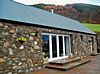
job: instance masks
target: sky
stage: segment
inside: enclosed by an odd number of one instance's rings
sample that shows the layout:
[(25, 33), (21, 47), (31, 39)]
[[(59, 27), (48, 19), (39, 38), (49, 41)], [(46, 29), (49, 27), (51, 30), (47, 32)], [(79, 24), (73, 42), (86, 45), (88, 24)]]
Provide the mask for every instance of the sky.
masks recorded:
[(70, 4), (77, 3), (85, 3), (89, 4), (98, 5), (100, 6), (100, 0), (13, 0), (27, 5), (31, 5), (40, 3), (49, 4), (62, 5)]

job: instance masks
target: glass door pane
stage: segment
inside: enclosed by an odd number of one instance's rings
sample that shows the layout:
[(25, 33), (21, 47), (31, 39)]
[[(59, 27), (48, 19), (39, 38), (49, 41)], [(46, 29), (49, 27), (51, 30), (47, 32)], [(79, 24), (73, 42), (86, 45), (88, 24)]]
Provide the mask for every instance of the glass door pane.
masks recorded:
[(66, 37), (64, 37), (65, 45), (65, 55), (69, 55), (70, 53), (70, 48), (69, 37), (64, 36)]
[(52, 55), (53, 59), (55, 57), (57, 57), (57, 39), (55, 35), (52, 35)]
[(59, 56), (63, 56), (64, 55), (63, 50), (63, 36), (59, 36)]
[(45, 57), (46, 57), (50, 58), (49, 47), (49, 35), (42, 35), (42, 40), (43, 40), (42, 44), (43, 52), (45, 53)]

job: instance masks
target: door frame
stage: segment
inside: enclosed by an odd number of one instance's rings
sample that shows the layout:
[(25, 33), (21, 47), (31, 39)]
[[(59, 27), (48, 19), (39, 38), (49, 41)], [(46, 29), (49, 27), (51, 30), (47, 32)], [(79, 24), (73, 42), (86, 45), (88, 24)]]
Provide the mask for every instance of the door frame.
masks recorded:
[[(57, 34), (49, 33), (42, 33), (42, 35), (49, 35), (49, 54), (50, 56), (49, 61), (51, 61), (61, 59), (68, 58), (68, 55), (65, 55), (65, 42), (64, 44), (65, 40), (64, 42), (64, 37), (68, 37), (69, 39), (69, 51), (70, 53), (68, 54), (71, 54), (71, 44), (70, 35)], [(56, 36), (57, 49), (57, 57), (55, 58), (53, 58), (52, 53), (52, 35)], [(59, 56), (59, 41), (58, 36), (62, 36), (63, 38), (63, 52), (64, 56)]]

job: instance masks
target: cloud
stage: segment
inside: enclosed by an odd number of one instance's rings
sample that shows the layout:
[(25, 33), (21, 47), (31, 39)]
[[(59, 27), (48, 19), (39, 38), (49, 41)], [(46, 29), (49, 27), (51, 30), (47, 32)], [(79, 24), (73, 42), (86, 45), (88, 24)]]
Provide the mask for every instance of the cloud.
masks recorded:
[(29, 5), (32, 4), (32, 5), (35, 4), (42, 3), (47, 4), (51, 4), (62, 5), (76, 3), (82, 3), (95, 4), (99, 4), (100, 2), (100, 0), (13, 0), (15, 1)]
[(12, 0), (20, 3), (27, 4), (28, 5), (33, 4), (33, 1), (31, 0)]
[(100, 7), (100, 0), (88, 0), (88, 3), (96, 5), (99, 5)]

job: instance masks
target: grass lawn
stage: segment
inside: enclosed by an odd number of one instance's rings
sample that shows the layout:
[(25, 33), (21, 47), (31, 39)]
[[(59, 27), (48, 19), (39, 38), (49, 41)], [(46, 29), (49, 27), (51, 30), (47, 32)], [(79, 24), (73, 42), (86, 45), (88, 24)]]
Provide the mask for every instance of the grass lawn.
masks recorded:
[(95, 24), (83, 23), (84, 25), (90, 29), (95, 32), (100, 32), (100, 24)]

